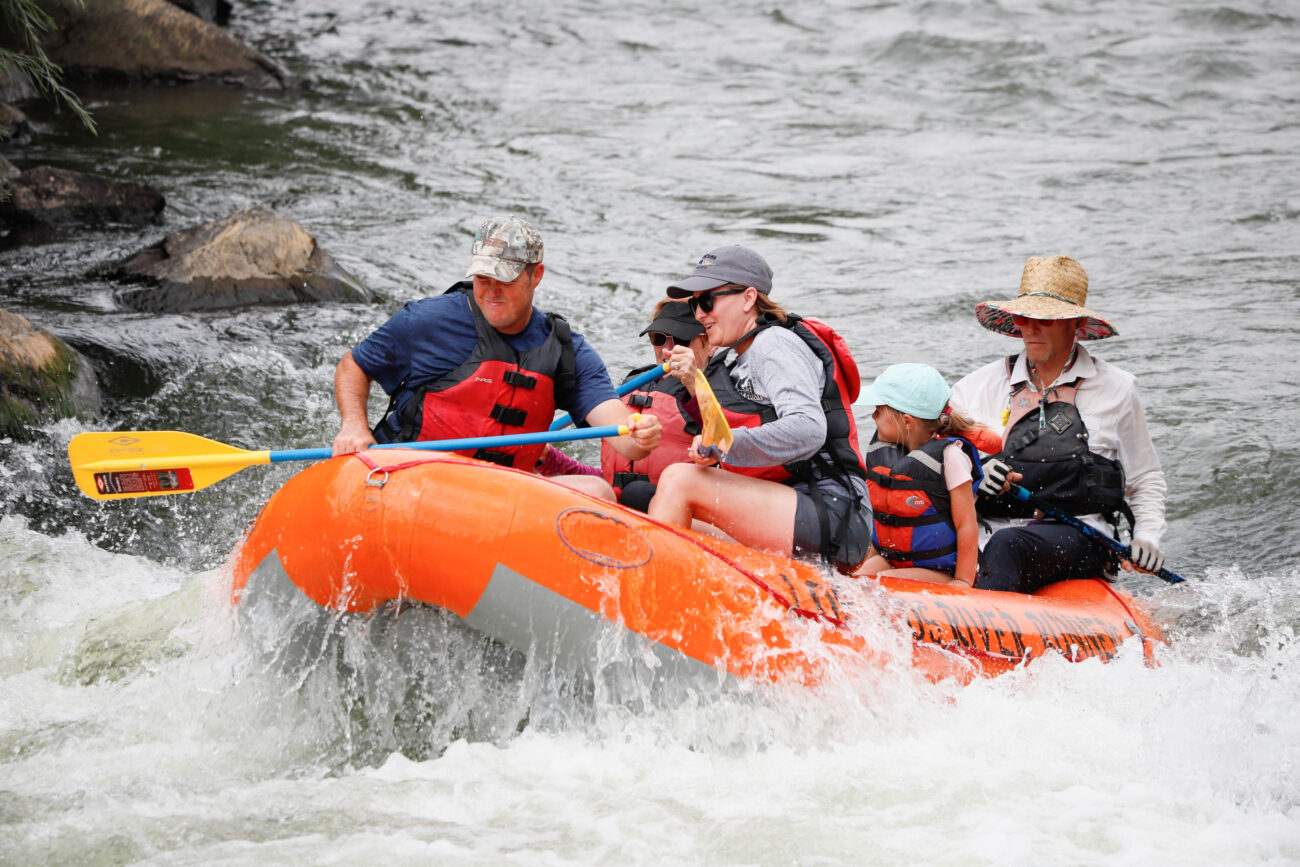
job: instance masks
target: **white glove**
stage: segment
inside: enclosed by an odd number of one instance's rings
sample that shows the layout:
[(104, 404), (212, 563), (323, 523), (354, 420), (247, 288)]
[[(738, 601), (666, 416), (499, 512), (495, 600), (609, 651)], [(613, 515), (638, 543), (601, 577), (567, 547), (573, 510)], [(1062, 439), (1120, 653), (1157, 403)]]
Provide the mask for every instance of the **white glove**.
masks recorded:
[(994, 457), (989, 457), (982, 462), (983, 477), (978, 488), (978, 493), (985, 496), (994, 497), (1001, 495), (1005, 486), (1008, 474), (1011, 470), (1008, 464)]
[(1163, 564), (1163, 554), (1156, 544), (1142, 539), (1134, 539), (1130, 547), (1131, 562), (1140, 569), (1148, 572), (1155, 573), (1161, 569)]

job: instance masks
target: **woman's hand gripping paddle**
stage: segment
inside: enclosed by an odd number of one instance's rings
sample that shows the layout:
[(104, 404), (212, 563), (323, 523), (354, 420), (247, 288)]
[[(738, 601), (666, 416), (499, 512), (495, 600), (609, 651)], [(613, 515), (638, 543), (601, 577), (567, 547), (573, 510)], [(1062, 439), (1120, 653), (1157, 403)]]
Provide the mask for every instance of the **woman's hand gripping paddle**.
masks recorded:
[[(249, 451), (188, 433), (173, 431), (85, 432), (74, 437), (67, 448), (76, 486), (91, 499), (106, 500), (182, 493), (202, 489), (248, 466), (295, 461), (321, 460), (333, 456), (330, 448)], [(534, 433), (376, 445), (371, 448), (401, 448), (438, 451), (456, 451), (620, 436), (630, 432), (625, 425), (609, 425), (572, 431), (546, 431)]]
[(701, 439), (701, 452), (719, 459), (728, 452), (734, 441), (734, 436), (727, 420), (703, 372), (697, 368), (695, 374), (696, 399), (698, 403), (703, 421)]

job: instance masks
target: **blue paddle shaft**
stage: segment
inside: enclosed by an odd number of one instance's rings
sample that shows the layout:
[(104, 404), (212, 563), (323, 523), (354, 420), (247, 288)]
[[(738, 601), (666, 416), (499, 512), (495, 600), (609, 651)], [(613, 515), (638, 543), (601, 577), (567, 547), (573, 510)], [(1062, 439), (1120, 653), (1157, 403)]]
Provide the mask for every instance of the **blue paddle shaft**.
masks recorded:
[[(484, 448), (494, 448), (556, 442), (603, 438), (622, 435), (625, 431), (616, 424), (570, 431), (548, 431), (508, 435), (442, 440), (377, 444), (369, 447), (373, 449), (399, 448), (438, 451), (457, 451)], [(331, 448), (273, 450), (269, 452), (269, 463), (318, 460), (332, 457)]]
[[(1132, 555), (1131, 548), (1073, 516), (1043, 501), (1022, 486), (1011, 484), (1010, 491), (1016, 498), (1029, 503), (1045, 514), (1080, 531), (1105, 545), (1125, 559), (1131, 561)], [(1179, 583), (1185, 581), (1183, 577), (1162, 567), (1159, 571), (1151, 573), (1170, 583)]]
[[(661, 378), (667, 372), (667, 363), (652, 368), (619, 386), (616, 390), (617, 394), (622, 397), (641, 386)], [(549, 429), (554, 431), (563, 429), (574, 423), (570, 413), (564, 413), (552, 422)]]

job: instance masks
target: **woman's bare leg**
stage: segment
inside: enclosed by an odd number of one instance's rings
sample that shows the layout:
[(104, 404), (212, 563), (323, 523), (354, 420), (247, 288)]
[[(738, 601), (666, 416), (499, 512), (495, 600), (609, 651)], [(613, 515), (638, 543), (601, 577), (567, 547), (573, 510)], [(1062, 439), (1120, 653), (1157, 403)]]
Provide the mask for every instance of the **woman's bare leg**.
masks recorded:
[(615, 493), (610, 485), (602, 477), (596, 476), (576, 474), (572, 475), (561, 475), (549, 477), (551, 481), (611, 502), (616, 501)]
[(664, 470), (649, 508), (649, 515), (657, 520), (683, 527), (690, 527), (693, 519), (705, 522), (719, 529), (737, 541), (755, 548), (789, 555), (793, 548), (793, 536), (797, 494), (789, 486), (732, 473), (719, 469), (682, 463), (671, 465)]

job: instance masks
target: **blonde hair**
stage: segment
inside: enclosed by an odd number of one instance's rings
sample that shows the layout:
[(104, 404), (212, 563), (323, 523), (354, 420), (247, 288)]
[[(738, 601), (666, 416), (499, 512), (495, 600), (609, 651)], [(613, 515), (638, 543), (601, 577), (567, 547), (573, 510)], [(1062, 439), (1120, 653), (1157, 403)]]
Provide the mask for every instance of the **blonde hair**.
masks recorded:
[(760, 316), (766, 314), (774, 317), (784, 324), (788, 321), (788, 314), (781, 305), (774, 302), (764, 293), (760, 292), (757, 296), (756, 303), (756, 309)]
[[(986, 426), (976, 422), (968, 415), (951, 410), (947, 403), (938, 419), (924, 419), (911, 415), (919, 428), (927, 433), (929, 438), (939, 437), (960, 436), (973, 431), (990, 429)], [(888, 412), (900, 429), (904, 427), (903, 416), (908, 415), (890, 406), (884, 405), (881, 408)]]
[(659, 315), (666, 304), (680, 300), (667, 297), (665, 297), (658, 302), (653, 309), (648, 320), (652, 323)]

